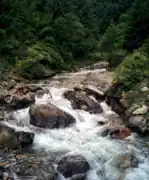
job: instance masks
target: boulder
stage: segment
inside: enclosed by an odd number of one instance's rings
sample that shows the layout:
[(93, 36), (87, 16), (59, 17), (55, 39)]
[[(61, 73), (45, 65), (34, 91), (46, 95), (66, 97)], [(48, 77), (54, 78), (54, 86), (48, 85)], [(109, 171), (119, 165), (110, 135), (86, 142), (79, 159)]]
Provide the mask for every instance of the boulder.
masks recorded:
[(90, 166), (86, 159), (81, 155), (73, 154), (74, 155), (68, 154), (63, 157), (62, 158), (59, 163), (57, 169), (65, 178), (71, 177), (74, 178), (74, 175), (78, 175), (78, 176), (83, 174), (83, 175), (89, 171), (90, 170)]
[(129, 119), (129, 125), (132, 130), (138, 133), (143, 133), (147, 131), (148, 129), (148, 119), (147, 118), (140, 115), (136, 115), (138, 116), (131, 116)]
[(109, 134), (110, 138), (120, 140), (124, 139), (131, 135), (131, 130), (128, 128), (122, 125), (112, 125), (104, 127), (101, 133), (101, 136), (108, 136)]
[(126, 108), (123, 104), (122, 102), (121, 104), (121, 84), (112, 84), (112, 85), (106, 93), (106, 100), (107, 104), (111, 106), (112, 111), (116, 112), (117, 114), (122, 115), (125, 113), (126, 109)]
[(27, 85), (27, 86), (31, 92), (35, 93), (36, 92), (39, 90), (42, 90), (43, 88), (37, 85), (29, 84), (31, 85)]
[(123, 127), (118, 129), (117, 129), (110, 132), (109, 134), (112, 139), (117, 139), (121, 140), (126, 138), (131, 135), (131, 130), (129, 128)]
[(20, 143), (16, 135), (15, 130), (1, 123), (0, 124), (0, 148), (15, 149), (17, 149), (21, 147)]
[(50, 92), (48, 88), (45, 88), (43, 89), (45, 94), (49, 94), (49, 92)]
[(13, 92), (12, 93), (9, 104), (10, 104), (10, 107), (15, 109), (19, 109), (27, 107), (35, 102), (35, 97), (34, 93), (30, 92), (29, 88), (27, 87), (21, 87), (17, 89)]
[(17, 132), (16, 133), (17, 137), (22, 147), (27, 146), (32, 144), (34, 140), (34, 133), (27, 132), (21, 131)]
[(81, 109), (87, 111), (91, 113), (96, 113), (94, 114), (101, 113), (102, 113), (103, 109), (102, 111), (102, 108), (99, 103), (92, 99), (93, 98), (87, 97), (89, 96), (85, 93), (81, 91), (76, 91), (68, 90), (70, 91), (66, 91), (64, 94), (64, 97), (70, 101), (73, 108), (76, 109)]
[(36, 90), (36, 95), (37, 97), (41, 97), (45, 94), (44, 90), (38, 90), (37, 92)]
[(53, 129), (54, 128), (62, 128), (67, 127), (72, 124), (75, 123), (75, 118), (69, 114), (62, 110), (52, 104), (48, 104), (32, 105), (29, 110), (30, 118), (30, 124), (31, 124), (38, 127), (45, 128)]
[(124, 170), (128, 168), (134, 168), (138, 167), (139, 162), (137, 158), (135, 157), (133, 153), (129, 152), (125, 152), (122, 154), (117, 155), (119, 156), (114, 157), (112, 161), (114, 161), (111, 163), (114, 163), (114, 167), (115, 166), (119, 169)]
[(100, 101), (102, 101), (106, 98), (105, 97), (104, 93), (94, 86), (92, 85), (87, 85), (83, 87), (83, 90), (89, 95), (93, 95), (95, 98), (96, 99)]
[(149, 107), (145, 105), (141, 105), (143, 106), (138, 108), (131, 114), (136, 115), (143, 115), (147, 113), (149, 109)]
[(0, 146), (1, 148), (14, 149), (20, 149), (21, 147), (25, 147), (32, 144), (34, 139), (34, 135), (33, 133), (25, 132), (20, 132), (22, 131), (17, 132), (12, 128), (7, 126), (7, 125), (0, 123)]
[(0, 105), (4, 107), (6, 109), (12, 109), (14, 110), (23, 108), (27, 107), (35, 102), (35, 97), (34, 93), (31, 92), (29, 88), (25, 86), (20, 86), (22, 87), (18, 87), (13, 89), (9, 91), (5, 90), (0, 91)]

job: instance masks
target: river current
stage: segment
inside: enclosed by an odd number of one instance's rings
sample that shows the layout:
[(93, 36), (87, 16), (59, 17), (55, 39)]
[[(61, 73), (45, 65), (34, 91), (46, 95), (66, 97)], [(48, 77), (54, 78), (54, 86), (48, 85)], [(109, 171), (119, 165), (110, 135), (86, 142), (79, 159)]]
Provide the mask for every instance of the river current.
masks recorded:
[[(68, 88), (51, 87), (51, 85), (47, 83), (44, 87), (49, 89), (49, 93), (41, 97), (36, 97), (36, 104), (45, 104), (49, 102), (52, 103), (61, 109), (69, 113), (76, 118), (76, 123), (72, 126), (68, 128), (51, 130), (37, 131), (35, 133), (35, 137), (33, 147), (33, 149), (39, 153), (46, 154), (50, 156), (51, 160), (56, 167), (58, 162), (62, 156), (69, 152), (74, 153), (78, 153), (84, 156), (90, 164), (91, 168), (87, 176), (87, 180), (149, 180), (149, 168), (148, 147), (148, 143), (134, 134), (127, 138), (123, 140), (114, 140), (109, 137), (103, 137), (99, 134), (105, 126), (98, 126), (98, 121), (108, 121), (110, 117), (115, 115), (108, 106), (105, 102), (101, 102), (100, 104), (103, 109), (103, 113), (97, 114), (91, 114), (82, 110), (73, 110), (69, 101), (63, 97), (63, 91), (64, 93)], [(30, 130), (34, 128), (29, 125), (29, 114), (28, 112), (29, 108), (27, 108), (12, 112), (16, 120), (15, 121), (11, 120), (6, 123), (14, 127), (19, 130), (19, 129), (23, 129), (27, 131), (32, 131)], [(59, 180), (64, 180), (66, 179), (59, 174)]]

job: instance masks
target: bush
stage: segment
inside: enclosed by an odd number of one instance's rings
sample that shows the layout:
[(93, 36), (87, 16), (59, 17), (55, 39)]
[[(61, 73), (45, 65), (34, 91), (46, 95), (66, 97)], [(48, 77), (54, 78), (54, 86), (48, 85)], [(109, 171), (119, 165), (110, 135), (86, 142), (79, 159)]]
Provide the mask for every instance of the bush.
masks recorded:
[(41, 38), (43, 38), (47, 37), (52, 36), (54, 32), (52, 28), (50, 27), (45, 27), (40, 31), (38, 36)]
[(149, 64), (149, 60), (145, 53), (138, 52), (134, 52), (133, 54), (125, 58), (125, 59), (120, 65), (117, 69), (116, 74), (115, 82), (123, 84), (123, 88), (124, 90), (128, 90), (132, 88), (133, 88), (133, 86), (142, 81), (144, 81), (144, 79), (148, 79), (149, 77), (149, 68), (148, 70)]

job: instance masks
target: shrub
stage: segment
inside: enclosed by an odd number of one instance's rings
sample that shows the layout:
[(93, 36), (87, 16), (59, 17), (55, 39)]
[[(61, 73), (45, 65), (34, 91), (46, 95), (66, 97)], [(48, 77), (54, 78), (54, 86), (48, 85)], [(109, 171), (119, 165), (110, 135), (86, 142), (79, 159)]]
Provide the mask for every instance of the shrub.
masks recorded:
[(136, 84), (142, 81), (147, 78), (148, 80), (149, 76), (149, 68), (148, 70), (149, 64), (149, 60), (145, 53), (139, 52), (134, 52), (133, 54), (125, 58), (125, 59), (120, 65), (117, 69), (116, 74), (115, 82), (122, 83), (125, 90), (129, 90), (130, 89)]

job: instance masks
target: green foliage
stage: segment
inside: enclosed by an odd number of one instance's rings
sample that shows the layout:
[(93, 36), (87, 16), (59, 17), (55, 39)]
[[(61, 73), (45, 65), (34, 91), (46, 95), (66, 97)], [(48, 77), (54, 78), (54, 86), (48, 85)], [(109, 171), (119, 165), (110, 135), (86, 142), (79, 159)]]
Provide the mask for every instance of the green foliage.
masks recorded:
[(149, 64), (149, 59), (146, 55), (146, 54), (139, 52), (134, 52), (133, 54), (125, 58), (125, 59), (120, 65), (117, 69), (116, 73), (116, 77), (115, 82), (122, 84), (124, 90), (128, 90), (132, 88), (133, 88), (134, 85), (139, 83), (140, 82), (144, 81), (144, 79), (149, 79), (149, 68), (148, 70)]
[(29, 74), (33, 77), (39, 77), (43, 74), (45, 74), (52, 69), (53, 70), (70, 69), (76, 61), (80, 60), (84, 62), (84, 59), (91, 59), (92, 61), (105, 60), (109, 62), (112, 67), (114, 67), (120, 64), (128, 53), (127, 50), (130, 51), (134, 50), (135, 48), (139, 48), (139, 51), (149, 53), (149, 0), (131, 0), (80, 0), (82, 1), (74, 0), (31, 0), (0, 0), (0, 22), (1, 26), (0, 31), (0, 56), (4, 56), (8, 66), (14, 66), (18, 68), (20, 73)]

